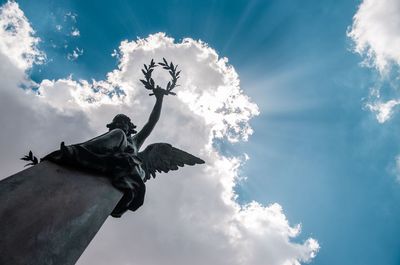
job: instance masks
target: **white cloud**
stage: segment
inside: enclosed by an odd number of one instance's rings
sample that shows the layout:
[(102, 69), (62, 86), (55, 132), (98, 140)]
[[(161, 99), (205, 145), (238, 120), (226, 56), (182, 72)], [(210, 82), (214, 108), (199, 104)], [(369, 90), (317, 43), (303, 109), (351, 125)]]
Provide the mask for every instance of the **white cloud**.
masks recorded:
[[(0, 124), (2, 125), (0, 139), (0, 158), (2, 178), (19, 170), (21, 165), (17, 159), (29, 149), (35, 149), (41, 152), (49, 152), (59, 140), (58, 133), (69, 139), (90, 137), (93, 132), (85, 123), (88, 119), (82, 111), (72, 111), (67, 115), (62, 113), (52, 114), (56, 111), (48, 102), (42, 100), (29, 90), (20, 89), (21, 84), (28, 88), (36, 84), (26, 76), (26, 71), (30, 69), (34, 63), (41, 63), (44, 57), (43, 53), (38, 50), (37, 46), (39, 39), (34, 36), (34, 31), (16, 2), (8, 2), (0, 7), (0, 48), (0, 74), (2, 81), (0, 92)], [(62, 123), (67, 125), (62, 129), (57, 126)], [(48, 139), (48, 143), (43, 140), (43, 134)], [(79, 131), (75, 124), (82, 127)]]
[(396, 0), (364, 0), (360, 5), (357, 12), (353, 18), (353, 24), (348, 33), (348, 36), (352, 38), (355, 44), (355, 51), (366, 57), (366, 63), (377, 68), (382, 72), (389, 69), (392, 64), (400, 65), (400, 15), (400, 1)]
[[(240, 89), (238, 76), (235, 70), (207, 44), (188, 38), (179, 43), (161, 33), (133, 41), (121, 42), (119, 67), (107, 75), (107, 79), (98, 81), (74, 80), (70, 77), (58, 80), (44, 80), (39, 86), (39, 95), (19, 89), (19, 83), (30, 82), (24, 72), (36, 61), (28, 58), (23, 63), (18, 56), (23, 53), (37, 51), (33, 31), (17, 38), (27, 43), (19, 53), (14, 53), (17, 58), (9, 58), (11, 46), (3, 45), (13, 41), (15, 36), (7, 35), (0, 39), (0, 46), (5, 48), (0, 51), (0, 74), (4, 83), (0, 93), (0, 122), (2, 126), (0, 138), (0, 166), (3, 177), (22, 168), (17, 158), (31, 148), (41, 155), (57, 147), (60, 141), (64, 140), (68, 143), (80, 142), (105, 131), (105, 125), (117, 113), (125, 113), (132, 116), (134, 122), (143, 125), (154, 102), (138, 81), (141, 77), (140, 68), (152, 58), (160, 59), (164, 57), (177, 63), (182, 70), (181, 86), (176, 89), (177, 97), (166, 96), (161, 119), (154, 133), (147, 142), (166, 141), (204, 158), (207, 162), (206, 166), (189, 167), (168, 175), (161, 175), (155, 180), (149, 182), (145, 205), (137, 212), (127, 214), (121, 219), (109, 218), (78, 263), (83, 264), (205, 264), (228, 265), (251, 264), (284, 265), (310, 261), (319, 249), (318, 243), (311, 238), (301, 243), (292, 242), (300, 232), (300, 225), (291, 226), (279, 204), (264, 206), (256, 202), (245, 205), (238, 205), (234, 188), (238, 178), (238, 169), (242, 161), (238, 158), (228, 158), (221, 155), (211, 144), (214, 138), (225, 138), (230, 141), (246, 140), (252, 131), (248, 123), (251, 118), (258, 113), (258, 108)], [(168, 78), (167, 74), (158, 69), (154, 76), (159, 84), (165, 84)], [(17, 25), (16, 32), (20, 32), (19, 25), (30, 25), (19, 9), (17, 15), (25, 22)], [(17, 8), (14, 4), (6, 4), (2, 9)], [(123, 89), (124, 93), (117, 93), (116, 87)]]
[(70, 34), (72, 37), (79, 37), (80, 36), (80, 32), (77, 28), (73, 28), (73, 29)]
[[(374, 113), (379, 123), (384, 123), (391, 119), (395, 113), (395, 109), (400, 103), (400, 98), (390, 98), (386, 100), (381, 100), (381, 85), (382, 81), (389, 81), (392, 87), (398, 87), (400, 59), (400, 1), (396, 0), (363, 0), (353, 18), (353, 23), (347, 33), (354, 43), (354, 51), (358, 53), (364, 57), (364, 65), (370, 67), (376, 68), (380, 73), (382, 80), (379, 80), (375, 86), (370, 89), (370, 95), (365, 107)], [(400, 156), (395, 157), (395, 165), (392, 171), (400, 182)], [(392, 79), (393, 75), (396, 78)]]
[(71, 61), (75, 61), (76, 60), (82, 55), (83, 55), (83, 49), (81, 49), (77, 47), (73, 50), (73, 51), (67, 54), (67, 59)]
[[(202, 116), (206, 124), (212, 127), (210, 133), (219, 138), (225, 137), (232, 141), (236, 141), (247, 138), (252, 132), (248, 122), (251, 117), (258, 114), (258, 109), (256, 105), (250, 102), (248, 97), (243, 93), (239, 85), (239, 78), (233, 67), (229, 65), (227, 58), (219, 58), (216, 52), (205, 43), (188, 38), (183, 39), (181, 43), (174, 43), (173, 39), (161, 34), (154, 34), (145, 39), (129, 42), (124, 40), (120, 46), (120, 62), (119, 69), (112, 72), (108, 75), (108, 79), (111, 83), (131, 88), (125, 91), (130, 95), (132, 88), (139, 85), (138, 81), (141, 76), (140, 69), (144, 63), (148, 63), (150, 57), (161, 58), (169, 54), (183, 70), (180, 82), (185, 89), (178, 90), (178, 97), (190, 110)], [(168, 77), (165, 73), (158, 76), (165, 85)]]
[(393, 114), (394, 110), (395, 107), (400, 104), (400, 100), (395, 100), (393, 99), (386, 102), (381, 102), (379, 101), (371, 103), (367, 103), (366, 106), (368, 109), (374, 112), (379, 123), (383, 123), (390, 119)]
[(14, 65), (23, 70), (30, 68), (34, 62), (37, 63), (42, 63), (45, 59), (44, 53), (41, 52), (36, 48), (40, 38), (34, 37), (34, 31), (16, 2), (10, 1), (0, 7), (0, 52), (10, 60), (11, 60)]
[[(353, 18), (353, 24), (349, 29), (347, 34), (354, 41), (354, 51), (358, 53), (364, 57), (364, 66), (373, 67), (379, 71), (383, 78), (389, 78), (389, 73), (394, 69), (399, 69), (400, 63), (400, 1), (396, 0), (364, 0), (360, 5), (356, 13)], [(370, 96), (370, 102), (366, 103), (367, 108), (375, 113), (378, 122), (383, 123), (389, 120), (392, 116), (394, 112), (394, 107), (399, 104), (400, 99), (391, 99), (386, 102), (382, 102), (379, 98), (379, 88), (373, 87), (373, 92), (378, 92), (376, 96)]]

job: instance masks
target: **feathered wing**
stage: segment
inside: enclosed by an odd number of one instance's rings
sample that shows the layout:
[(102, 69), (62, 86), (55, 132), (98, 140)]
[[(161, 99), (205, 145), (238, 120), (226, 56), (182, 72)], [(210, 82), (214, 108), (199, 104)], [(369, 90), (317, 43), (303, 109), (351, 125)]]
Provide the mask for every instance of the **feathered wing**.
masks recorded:
[(163, 172), (167, 173), (171, 170), (176, 170), (180, 167), (187, 165), (204, 164), (202, 163), (206, 163), (201, 159), (184, 151), (174, 147), (167, 143), (155, 143), (146, 147), (144, 151), (140, 152), (138, 155), (142, 162), (142, 167), (145, 172), (145, 177), (144, 182), (152, 177), (155, 178), (156, 172)]

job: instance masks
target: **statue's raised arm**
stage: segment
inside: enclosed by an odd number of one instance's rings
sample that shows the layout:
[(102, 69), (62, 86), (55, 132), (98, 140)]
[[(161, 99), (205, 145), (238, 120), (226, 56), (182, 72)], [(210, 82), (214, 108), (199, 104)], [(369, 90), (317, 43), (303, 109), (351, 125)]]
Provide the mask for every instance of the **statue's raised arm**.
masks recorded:
[[(178, 86), (177, 81), (179, 78), (180, 71), (176, 71), (178, 66), (172, 63), (168, 63), (164, 57), (163, 62), (159, 62), (158, 65), (152, 59), (149, 65), (145, 64), (142, 70), (145, 79), (139, 80), (144, 84), (145, 88), (153, 92), (149, 95), (154, 95), (156, 98), (156, 102), (154, 107), (150, 115), (148, 122), (144, 126), (133, 138), (137, 145), (138, 151), (143, 144), (145, 140), (150, 134), (154, 128), (160, 116), (162, 105), (164, 95), (175, 95), (172, 89)], [(171, 77), (171, 81), (167, 85), (166, 89), (161, 88), (160, 86), (156, 86), (154, 81), (152, 77), (152, 73), (157, 66), (163, 67), (163, 69), (168, 70)]]
[(156, 102), (151, 113), (149, 118), (147, 122), (141, 130), (135, 135), (133, 137), (137, 145), (137, 146), (138, 151), (143, 144), (145, 140), (150, 134), (154, 128), (159, 119), (161, 111), (164, 94), (165, 90), (158, 87), (153, 92), (156, 98)]

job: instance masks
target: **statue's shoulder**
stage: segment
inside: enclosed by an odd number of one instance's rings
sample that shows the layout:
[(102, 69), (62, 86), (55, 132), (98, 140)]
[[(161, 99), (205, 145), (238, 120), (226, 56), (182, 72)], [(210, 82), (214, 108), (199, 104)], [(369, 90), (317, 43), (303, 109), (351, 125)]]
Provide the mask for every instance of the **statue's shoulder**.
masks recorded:
[(132, 143), (136, 143), (137, 141), (137, 139), (136, 134), (132, 136), (127, 136), (127, 138), (128, 142)]
[(128, 146), (134, 150), (135, 150), (135, 153), (139, 152), (138, 151), (137, 140), (135, 136), (135, 135), (133, 136), (128, 136), (127, 138)]

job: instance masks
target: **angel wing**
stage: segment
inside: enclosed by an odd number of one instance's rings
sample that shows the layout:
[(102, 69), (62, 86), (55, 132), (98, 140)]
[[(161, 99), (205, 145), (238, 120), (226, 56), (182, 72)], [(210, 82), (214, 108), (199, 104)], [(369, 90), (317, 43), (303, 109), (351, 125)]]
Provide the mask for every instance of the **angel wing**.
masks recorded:
[(142, 160), (142, 167), (145, 172), (145, 177), (144, 181), (156, 176), (156, 172), (163, 172), (167, 173), (171, 170), (176, 170), (180, 167), (187, 165), (204, 164), (202, 163), (206, 163), (201, 159), (184, 151), (174, 147), (167, 143), (154, 143), (146, 147), (144, 151), (138, 153), (138, 157)]

